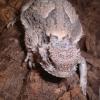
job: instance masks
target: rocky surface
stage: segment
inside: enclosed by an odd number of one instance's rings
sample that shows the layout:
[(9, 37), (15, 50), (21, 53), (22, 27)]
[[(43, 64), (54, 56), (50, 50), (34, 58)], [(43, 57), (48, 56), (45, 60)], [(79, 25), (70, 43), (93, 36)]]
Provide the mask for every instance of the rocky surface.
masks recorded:
[(62, 79), (54, 77), (45, 72), (44, 70), (37, 65), (35, 69), (34, 67), (32, 70), (28, 69), (27, 64), (23, 63), (26, 53), (25, 47), (24, 44), (24, 31), (22, 26), (18, 20), (14, 26), (15, 27), (9, 27), (11, 28), (7, 29), (7, 24), (14, 19), (14, 17), (20, 13), (20, 9), (24, 1), (25, 0), (0, 0), (0, 100), (97, 100), (99, 99), (100, 79), (100, 52), (99, 54), (100, 48), (100, 33), (99, 35), (100, 30), (99, 25), (100, 27), (100, 1), (98, 0), (70, 0), (75, 7), (80, 16), (81, 21), (83, 26), (85, 35), (81, 41), (80, 40), (80, 45), (82, 49), (83, 50), (82, 55), (86, 58), (88, 66), (88, 82), (87, 95), (86, 97), (82, 95), (81, 90), (79, 86), (79, 78), (77, 74), (69, 79)]

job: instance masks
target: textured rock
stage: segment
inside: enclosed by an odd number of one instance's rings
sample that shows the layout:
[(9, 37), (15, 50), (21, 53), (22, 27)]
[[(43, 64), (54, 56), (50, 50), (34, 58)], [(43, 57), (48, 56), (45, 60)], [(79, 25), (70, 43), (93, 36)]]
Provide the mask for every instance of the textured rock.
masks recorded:
[(8, 2), (11, 7), (17, 9), (15, 10), (19, 10), (21, 7), (24, 0), (9, 0)]
[(3, 31), (3, 32), (0, 37), (0, 40), (3, 40), (1, 41), (0, 42), (0, 97), (3, 98), (5, 99), (3, 100), (8, 100), (10, 97), (10, 100), (15, 100), (20, 93), (20, 91), (23, 85), (23, 81), (27, 72), (27, 71), (26, 67), (22, 67), (22, 65), (21, 64), (24, 58), (24, 52), (22, 50), (20, 45), (19, 44), (18, 38), (19, 36), (18, 31), (15, 31), (15, 29), (12, 29), (8, 31)]

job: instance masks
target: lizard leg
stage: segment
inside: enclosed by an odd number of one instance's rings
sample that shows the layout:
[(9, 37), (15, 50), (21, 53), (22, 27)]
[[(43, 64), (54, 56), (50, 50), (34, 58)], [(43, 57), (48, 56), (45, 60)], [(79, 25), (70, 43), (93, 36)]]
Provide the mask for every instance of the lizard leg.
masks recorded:
[(28, 62), (29, 68), (33, 69), (31, 68), (35, 66), (33, 60), (33, 56), (32, 52), (27, 52), (27, 55), (24, 61), (27, 62)]
[(86, 95), (87, 83), (87, 67), (85, 59), (83, 58), (80, 64), (80, 69), (79, 67), (80, 71), (80, 86), (82, 89), (83, 94)]
[(48, 56), (47, 49), (45, 48), (48, 48), (44, 45), (43, 47), (39, 48), (39, 52), (41, 56), (44, 63), (43, 65), (42, 61), (40, 64), (43, 66), (46, 66), (46, 70), (47, 69), (50, 71), (52, 71), (54, 68), (51, 63)]
[(10, 29), (8, 28), (13, 27), (16, 22), (17, 18), (14, 18), (14, 19), (10, 21), (7, 25), (7, 29)]

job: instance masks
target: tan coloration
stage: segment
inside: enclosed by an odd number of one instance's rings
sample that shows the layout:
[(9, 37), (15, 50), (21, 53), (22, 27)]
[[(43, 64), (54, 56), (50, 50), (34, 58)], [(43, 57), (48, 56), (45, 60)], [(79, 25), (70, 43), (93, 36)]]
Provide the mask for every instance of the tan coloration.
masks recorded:
[[(77, 37), (78, 36), (79, 39), (75, 41), (79, 41), (80, 37), (81, 39), (82, 33), (82, 29), (79, 28), (82, 28), (78, 26), (82, 26), (80, 24), (77, 26), (79, 29), (80, 30), (73, 30), (74, 26), (76, 29), (75, 24), (77, 25), (77, 21), (79, 24), (78, 20), (79, 22), (78, 18), (77, 14), (76, 14), (74, 9), (71, 4), (67, 1), (65, 0), (57, 1), (57, 2), (53, 0), (49, 1), (47, 0), (43, 1), (39, 0), (40, 1), (31, 1), (24, 6), (23, 5), (22, 12), (26, 11), (24, 12), (28, 11), (32, 13), (36, 13), (37, 15), (38, 16), (39, 16), (45, 20), (45, 25), (46, 25), (45, 27), (46, 33), (48, 36), (53, 35), (57, 36), (60, 40), (61, 39), (66, 36), (70, 38), (74, 38), (75, 39), (71, 39), (74, 41)], [(26, 26), (27, 23), (22, 21), (22, 23)], [(74, 33), (73, 35), (73, 31), (77, 31)], [(74, 35), (74, 37), (71, 36)], [(79, 32), (78, 34), (76, 33)], [(23, 16), (25, 16), (24, 14)], [(75, 36), (76, 34), (77, 36)], [(29, 8), (31, 9), (28, 9)]]
[[(47, 32), (49, 36), (52, 35), (57, 36), (59, 39), (60, 40), (64, 37), (66, 36), (65, 30), (64, 32), (63, 30), (58, 28), (57, 30), (55, 29), (56, 25), (54, 28), (47, 29), (49, 30)], [(56, 31), (55, 32), (55, 30), (56, 30)], [(69, 32), (68, 31), (68, 33), (69, 33)]]
[[(64, 25), (65, 20), (64, 22), (65, 17), (64, 16), (65, 12), (63, 8), (63, 4), (61, 0), (59, 2), (55, 2), (55, 16), (57, 16), (56, 19), (56, 25), (53, 33), (52, 31), (51, 33), (52, 29), (50, 30), (51, 34), (57, 36), (59, 39), (64, 37), (67, 36), (65, 35), (69, 33), (67, 33), (66, 33)], [(49, 17), (49, 16), (48, 15), (48, 17)], [(52, 26), (51, 25), (51, 27), (52, 27)]]
[[(61, 39), (66, 36), (69, 35), (70, 35), (71, 29), (70, 23), (71, 24), (69, 20), (68, 21), (69, 15), (68, 17), (63, 6), (63, 1), (58, 0), (60, 1), (57, 2), (55, 0), (55, 9), (51, 12), (50, 13), (47, 18), (47, 26), (46, 35), (47, 33), (50, 37), (50, 34), (56, 36), (60, 39)], [(65, 21), (67, 18), (67, 22)]]
[(87, 71), (85, 59), (80, 55), (80, 51), (76, 46), (83, 34), (82, 27), (78, 18), (77, 14), (76, 14), (74, 9), (70, 3), (66, 0), (50, 0), (52, 1), (46, 0), (31, 0), (31, 1), (24, 6), (23, 5), (21, 16), (21, 21), (25, 28), (25, 42), (27, 50), (27, 56), (25, 60), (29, 62), (30, 67), (32, 67), (32, 63), (34, 62), (32, 56), (34, 53), (38, 53), (39, 54), (41, 59), (38, 61), (37, 62), (41, 64), (41, 67), (49, 73), (57, 77), (69, 77), (75, 73), (77, 65), (78, 64), (80, 63), (80, 77), (80, 85), (85, 96), (86, 94), (86, 90), (87, 78), (86, 80)]

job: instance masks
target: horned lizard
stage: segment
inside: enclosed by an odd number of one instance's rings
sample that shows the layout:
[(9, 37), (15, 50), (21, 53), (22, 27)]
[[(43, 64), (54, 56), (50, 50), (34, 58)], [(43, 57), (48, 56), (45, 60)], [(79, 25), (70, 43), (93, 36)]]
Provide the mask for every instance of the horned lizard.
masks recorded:
[(69, 1), (65, 0), (30, 0), (29, 2), (25, 4), (22, 8), (21, 15), (21, 21), (24, 26), (25, 30), (25, 43), (27, 51), (27, 56), (25, 60), (27, 62), (28, 62), (30, 67), (32, 67), (34, 64), (36, 60), (33, 56), (34, 54), (38, 53), (41, 59), (42, 60), (37, 60), (40, 64), (43, 69), (49, 73), (57, 77), (60, 77), (65, 78), (75, 74), (77, 66), (79, 63), (80, 75), (80, 85), (82, 89), (84, 95), (86, 95), (87, 75), (87, 68), (85, 59), (81, 56), (80, 51), (80, 50), (77, 46), (78, 42), (81, 38), (83, 36), (83, 32), (82, 27), (77, 14), (76, 13), (74, 8)]

